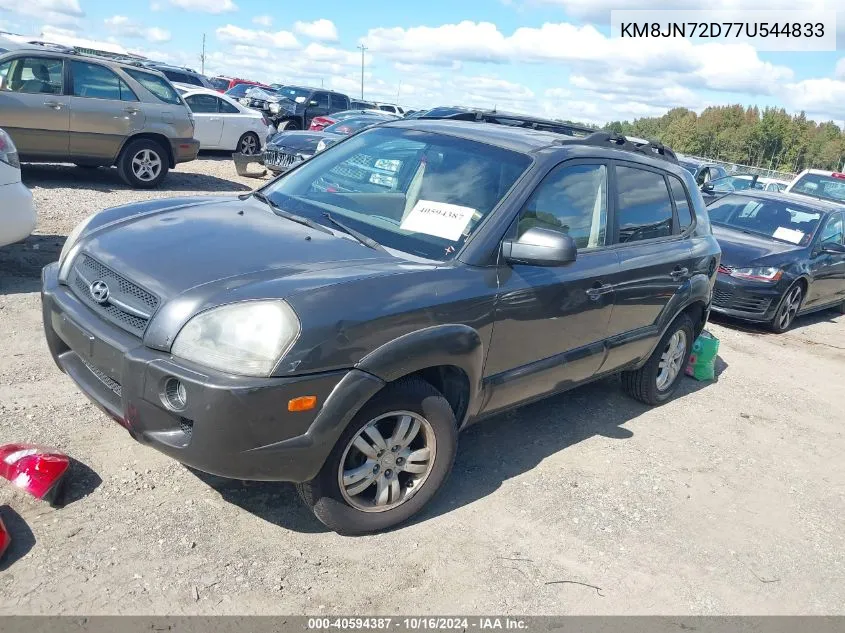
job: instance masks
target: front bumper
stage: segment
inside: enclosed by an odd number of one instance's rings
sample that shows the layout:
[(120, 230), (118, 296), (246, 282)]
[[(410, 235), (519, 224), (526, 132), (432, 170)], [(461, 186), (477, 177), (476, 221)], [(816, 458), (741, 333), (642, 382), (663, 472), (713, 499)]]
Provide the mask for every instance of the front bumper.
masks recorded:
[(283, 148), (278, 148), (268, 147), (263, 154), (263, 162), (264, 166), (276, 174), (283, 173), (291, 169), (300, 163), (312, 157), (312, 155), (300, 153)]
[(174, 163), (177, 164), (192, 161), (196, 159), (200, 148), (200, 142), (193, 138), (186, 138), (182, 139), (170, 139), (172, 152), (174, 159)]
[(0, 186), (0, 198), (3, 202), (0, 208), (0, 247), (23, 240), (31, 234), (37, 224), (37, 217), (32, 195), (29, 189), (20, 182)]
[(717, 313), (739, 318), (750, 321), (761, 322), (771, 321), (774, 317), (785, 289), (783, 281), (772, 284), (740, 280), (723, 273), (718, 273), (713, 293), (711, 310)]
[[(128, 431), (135, 440), (149, 445), (187, 465), (212, 474), (239, 479), (301, 482), (315, 478), (336, 441), (357, 410), (385, 384), (380, 379), (359, 370), (346, 370), (289, 378), (254, 378), (233, 376), (205, 369), (144, 346), (141, 340), (101, 319), (76, 298), (69, 288), (57, 282), (57, 264), (51, 264), (42, 271), (42, 308), (45, 334), (50, 352), (59, 368), (71, 377), (88, 398)], [(162, 401), (163, 386), (168, 377), (178, 378), (186, 386), (187, 406), (179, 412), (172, 411)], [(287, 401), (303, 395), (317, 395), (318, 407), (310, 412), (287, 412)]]

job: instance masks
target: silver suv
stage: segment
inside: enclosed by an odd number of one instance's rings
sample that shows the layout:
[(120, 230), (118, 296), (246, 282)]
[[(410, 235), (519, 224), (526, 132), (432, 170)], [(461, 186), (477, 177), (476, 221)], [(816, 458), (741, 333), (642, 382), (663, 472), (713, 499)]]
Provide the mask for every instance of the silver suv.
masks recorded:
[(160, 184), (171, 167), (196, 158), (200, 143), (194, 139), (194, 121), (189, 109), (167, 79), (157, 71), (91, 56), (40, 49), (19, 49), (0, 55), (0, 124), (9, 134), (18, 148), (22, 162), (72, 162), (82, 167), (117, 166), (121, 179), (134, 188), (153, 188)]

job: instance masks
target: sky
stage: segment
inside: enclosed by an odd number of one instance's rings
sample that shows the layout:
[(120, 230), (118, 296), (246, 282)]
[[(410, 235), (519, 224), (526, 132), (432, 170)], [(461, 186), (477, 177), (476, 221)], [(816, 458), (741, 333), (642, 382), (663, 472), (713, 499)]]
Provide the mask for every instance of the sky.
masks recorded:
[[(98, 0), (0, 0), (0, 30), (60, 41), (79, 38), (115, 43), (151, 58), (201, 70), (202, 39), (206, 36), (205, 73), (232, 75), (266, 82), (324, 86), (359, 98), (361, 90), (361, 44), (365, 45), (364, 98), (419, 108), (453, 104), (488, 107), (593, 123), (662, 115), (672, 107), (683, 106), (701, 112), (706, 106), (732, 104), (785, 107), (789, 113), (805, 112), (809, 118), (845, 126), (845, 0), (623, 0), (427, 0), (423, 2), (351, 2), (347, 0), (283, 3), (266, 0), (132, 0), (121, 2)], [(752, 10), (841, 8), (838, 18), (838, 43), (836, 52), (757, 52), (748, 44), (720, 41), (611, 39), (609, 14), (612, 9), (695, 9), (703, 7)]]

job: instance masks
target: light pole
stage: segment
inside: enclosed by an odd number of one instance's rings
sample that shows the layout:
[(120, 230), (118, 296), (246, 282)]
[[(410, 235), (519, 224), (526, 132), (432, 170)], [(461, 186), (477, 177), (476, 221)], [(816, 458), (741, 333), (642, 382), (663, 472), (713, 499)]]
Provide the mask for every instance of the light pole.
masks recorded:
[(357, 47), (361, 50), (361, 99), (364, 100), (364, 68), (365, 52), (368, 48), (362, 44)]

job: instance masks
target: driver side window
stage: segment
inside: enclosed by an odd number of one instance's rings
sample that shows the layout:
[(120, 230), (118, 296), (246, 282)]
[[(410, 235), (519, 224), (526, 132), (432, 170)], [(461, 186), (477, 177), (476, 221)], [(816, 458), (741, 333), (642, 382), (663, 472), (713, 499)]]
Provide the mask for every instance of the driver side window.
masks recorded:
[(822, 244), (829, 243), (843, 244), (845, 235), (845, 222), (841, 213), (837, 213), (829, 218), (824, 230), (821, 235), (820, 240)]
[(574, 239), (578, 249), (602, 247), (606, 244), (607, 202), (607, 166), (594, 164), (577, 164), (557, 167), (548, 174), (534, 192), (521, 213), (517, 227), (517, 238), (529, 229), (535, 227), (566, 233)]

